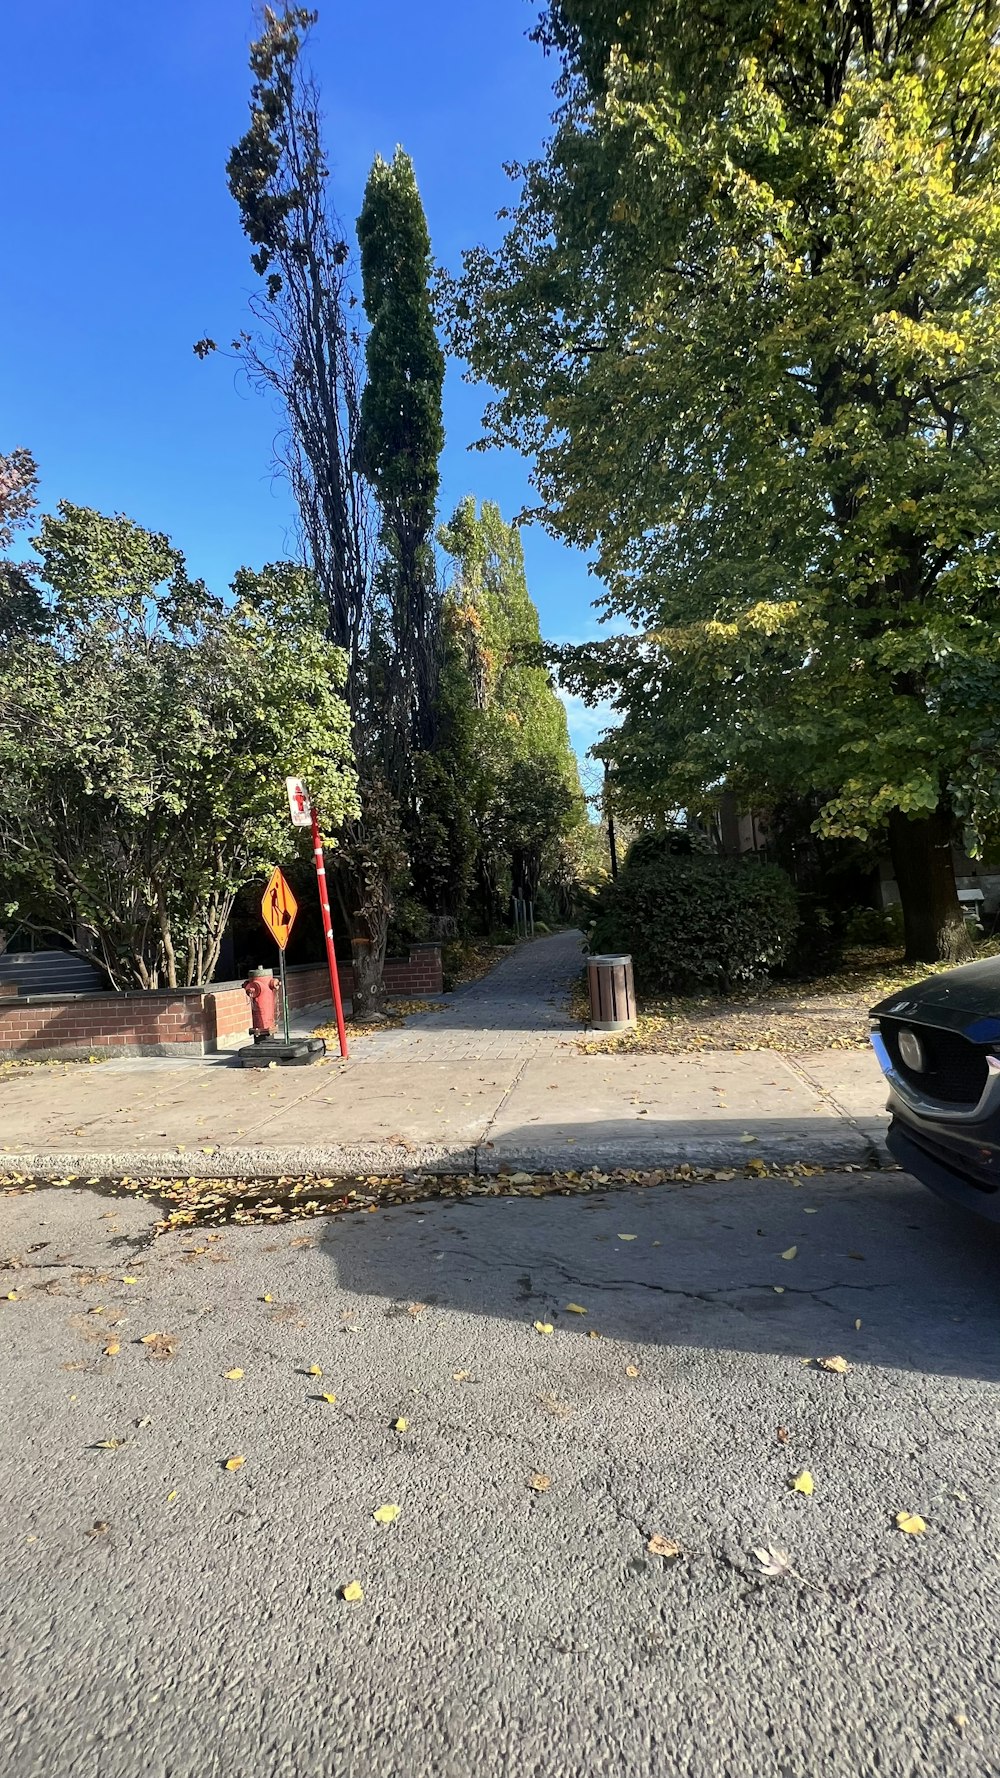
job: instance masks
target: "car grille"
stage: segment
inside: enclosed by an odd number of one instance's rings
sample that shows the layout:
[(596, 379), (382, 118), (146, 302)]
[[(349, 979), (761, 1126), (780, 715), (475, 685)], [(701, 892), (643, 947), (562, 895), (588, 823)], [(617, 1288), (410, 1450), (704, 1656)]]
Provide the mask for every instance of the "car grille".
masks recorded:
[[(975, 1105), (981, 1097), (988, 1079), (986, 1050), (973, 1045), (957, 1033), (922, 1024), (881, 1018), (880, 1029), (894, 1067), (903, 1078), (924, 1096), (949, 1104)], [(903, 1029), (915, 1029), (927, 1058), (927, 1067), (921, 1072), (913, 1071), (902, 1059), (899, 1048), (899, 1032)]]

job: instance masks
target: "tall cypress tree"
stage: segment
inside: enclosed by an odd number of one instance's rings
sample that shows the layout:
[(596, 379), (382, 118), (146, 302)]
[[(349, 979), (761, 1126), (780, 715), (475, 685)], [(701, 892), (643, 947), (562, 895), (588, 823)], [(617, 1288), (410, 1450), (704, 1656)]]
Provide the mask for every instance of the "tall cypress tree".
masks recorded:
[(391, 635), (389, 692), (404, 749), (426, 750), (433, 742), (437, 684), (440, 607), (432, 546), (435, 506), (439, 482), (438, 460), (443, 446), (442, 401), (444, 356), (436, 338), (429, 283), (431, 264), (429, 233), (410, 157), (399, 147), (390, 164), (377, 156), (370, 172), (358, 224), (364, 304), (371, 328), (366, 342), (367, 380), (361, 402), (358, 463), (375, 491), (382, 513), (386, 612)]

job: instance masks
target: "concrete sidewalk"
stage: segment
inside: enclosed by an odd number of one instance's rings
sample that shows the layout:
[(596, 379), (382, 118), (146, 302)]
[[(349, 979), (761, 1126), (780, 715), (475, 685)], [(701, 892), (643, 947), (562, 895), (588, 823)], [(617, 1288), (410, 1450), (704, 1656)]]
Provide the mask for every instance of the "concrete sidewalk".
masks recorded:
[(790, 1056), (772, 1052), (704, 1052), (688, 1056), (584, 1055), (576, 1045), (581, 1033), (566, 1011), (569, 985), (581, 966), (580, 934), (560, 934), (519, 948), (488, 977), (398, 1029), (359, 1039), (348, 1062), (333, 1056), (314, 1068), (243, 1071), (231, 1054), (189, 1062), (158, 1059), (44, 1066), (7, 1075), (0, 1086), (0, 1162), (5, 1170), (39, 1174), (264, 1177), (286, 1174), (383, 1175), (421, 1168), (441, 1172), (549, 1171), (586, 1168), (743, 1165), (754, 1157), (770, 1162), (870, 1163), (885, 1126), (883, 1081), (875, 1061), (868, 1052), (832, 1051)]

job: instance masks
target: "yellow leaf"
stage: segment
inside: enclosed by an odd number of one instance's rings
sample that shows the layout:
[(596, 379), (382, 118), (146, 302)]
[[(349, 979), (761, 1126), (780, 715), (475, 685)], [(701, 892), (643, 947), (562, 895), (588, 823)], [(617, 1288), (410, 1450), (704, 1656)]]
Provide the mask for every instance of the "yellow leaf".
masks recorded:
[(781, 1253), (781, 1259), (788, 1261), (793, 1260), (797, 1254), (797, 1246), (794, 1245)]
[(459, 1382), (469, 1380), (471, 1373), (465, 1370), (460, 1370), (452, 1373), (454, 1381)]
[(175, 1489), (170, 1492), (166, 1498), (166, 1504), (173, 1504), (178, 1498), (178, 1490)]
[(380, 1524), (390, 1524), (396, 1520), (400, 1514), (401, 1509), (398, 1504), (383, 1504), (375, 1509), (373, 1515), (374, 1520)]
[(332, 1405), (336, 1403), (337, 1397), (335, 1393), (325, 1393), (320, 1397), (324, 1402)]
[(234, 1471), (238, 1470), (243, 1466), (245, 1459), (243, 1455), (239, 1454), (235, 1454), (226, 1460), (224, 1466), (227, 1471)]
[(633, 1241), (637, 1238), (635, 1234), (629, 1233), (619, 1233), (618, 1238), (619, 1240), (628, 1242)]
[(104, 1349), (104, 1355), (113, 1356), (119, 1354), (121, 1349), (120, 1342), (116, 1341), (111, 1341)]
[(809, 1497), (814, 1494), (814, 1483), (811, 1473), (807, 1470), (802, 1470), (792, 1479), (791, 1486), (793, 1490)]
[(785, 1294), (785, 1287), (779, 1286), (772, 1286), (772, 1289), (775, 1294)]
[(351, 1603), (357, 1603), (362, 1601), (364, 1597), (363, 1589), (358, 1581), (351, 1581), (341, 1587), (341, 1596), (344, 1601)]
[(860, 1330), (862, 1323), (861, 1318), (856, 1318), (854, 1325), (856, 1330)]
[(223, 1374), (226, 1380), (242, 1380), (245, 1374), (243, 1370), (239, 1368), (233, 1368)]
[(597, 1330), (592, 1328), (593, 1329), (588, 1330), (588, 1338), (593, 1339), (599, 1339), (601, 1336)]
[(895, 1515), (895, 1524), (902, 1531), (911, 1535), (918, 1535), (924, 1532), (927, 1528), (925, 1520), (917, 1513), (902, 1511)]
[(408, 1431), (409, 1421), (404, 1417), (398, 1417), (393, 1424), (393, 1429), (401, 1433)]
[(566, 1303), (566, 1311), (579, 1315), (586, 1315), (588, 1312), (585, 1307), (576, 1303)]
[(648, 1553), (666, 1558), (673, 1558), (681, 1554), (681, 1545), (674, 1540), (668, 1539), (659, 1534), (653, 1534), (646, 1545)]
[(317, 1364), (314, 1363), (308, 1367), (308, 1375), (316, 1377), (321, 1377), (323, 1373), (321, 1367)]
[(540, 1321), (535, 1321), (533, 1325), (535, 1330), (542, 1335), (550, 1335), (554, 1332), (553, 1324), (547, 1323)]
[(105, 1440), (97, 1441), (95, 1448), (110, 1450), (117, 1450), (123, 1442), (115, 1438), (110, 1438)]
[(273, 1302), (273, 1296), (269, 1293), (265, 1293), (260, 1299), (262, 1302), (269, 1303)]
[(541, 1493), (547, 1491), (551, 1484), (551, 1477), (544, 1473), (536, 1473), (531, 1476), (529, 1485), (533, 1491)]
[(630, 1364), (625, 1367), (625, 1373), (628, 1378), (638, 1378), (640, 1374), (639, 1368), (632, 1364)]
[(6, 1293), (5, 1298), (8, 1302), (16, 1302), (20, 1300), (18, 1292), (16, 1290), (12, 1290)]
[(130, 1275), (123, 1275), (121, 1282), (126, 1285), (136, 1285), (139, 1281), (138, 1277)]
[(819, 1368), (838, 1374), (845, 1374), (850, 1368), (848, 1363), (842, 1356), (836, 1355), (818, 1360)]

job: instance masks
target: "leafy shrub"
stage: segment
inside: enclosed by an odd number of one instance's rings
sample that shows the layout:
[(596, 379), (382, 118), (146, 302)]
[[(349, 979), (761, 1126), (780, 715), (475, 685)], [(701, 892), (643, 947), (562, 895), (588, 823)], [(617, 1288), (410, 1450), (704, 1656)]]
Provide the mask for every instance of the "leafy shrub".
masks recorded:
[(853, 910), (847, 917), (845, 939), (848, 944), (858, 946), (884, 946), (902, 943), (904, 935), (902, 909), (898, 904), (885, 909), (862, 907)]
[(604, 889), (591, 939), (591, 952), (631, 951), (638, 983), (644, 990), (687, 993), (699, 990), (723, 991), (759, 978), (780, 965), (790, 949), (797, 929), (796, 895), (790, 880), (780, 868), (695, 855), (677, 856), (662, 837), (645, 835), (633, 843), (617, 881)]

